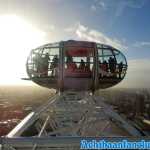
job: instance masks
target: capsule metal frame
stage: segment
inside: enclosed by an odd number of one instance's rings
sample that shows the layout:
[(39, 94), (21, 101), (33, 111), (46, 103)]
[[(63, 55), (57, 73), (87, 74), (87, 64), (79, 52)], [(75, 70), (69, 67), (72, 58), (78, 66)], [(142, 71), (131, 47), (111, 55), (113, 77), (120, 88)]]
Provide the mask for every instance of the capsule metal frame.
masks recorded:
[[(117, 84), (124, 79), (126, 74), (128, 65), (127, 66), (127, 61), (125, 57), (122, 52), (115, 48), (111, 46), (103, 44), (93, 42), (68, 40), (69, 41), (63, 41), (56, 43), (52, 43), (46, 44), (32, 50), (27, 60), (26, 67), (27, 73), (30, 79), (34, 82), (40, 85), (48, 88), (52, 88), (56, 89), (60, 91), (70, 90), (79, 91), (91, 91), (93, 92), (98, 89), (103, 89), (111, 87)], [(47, 53), (49, 54), (50, 60), (48, 60), (48, 68), (46, 76), (41, 73), (37, 72), (37, 70), (34, 58), (35, 58), (35, 55), (39, 55), (43, 60)], [(84, 60), (85, 65), (89, 65), (90, 73), (83, 70), (83, 68), (79, 69), (80, 62), (73, 61), (78, 68), (72, 72), (68, 73), (69, 71), (67, 67), (67, 61), (68, 57), (72, 57), (72, 59), (80, 60)], [(57, 52), (58, 58), (57, 75), (53, 76), (52, 73), (52, 68), (50, 68), (53, 62), (51, 61), (54, 57)], [(115, 69), (113, 73), (111, 68), (109, 67), (113, 65), (109, 61), (110, 57), (115, 60)], [(101, 68), (105, 64), (109, 68), (105, 71)], [(118, 71), (119, 66), (122, 61), (122, 71), (120, 72)]]

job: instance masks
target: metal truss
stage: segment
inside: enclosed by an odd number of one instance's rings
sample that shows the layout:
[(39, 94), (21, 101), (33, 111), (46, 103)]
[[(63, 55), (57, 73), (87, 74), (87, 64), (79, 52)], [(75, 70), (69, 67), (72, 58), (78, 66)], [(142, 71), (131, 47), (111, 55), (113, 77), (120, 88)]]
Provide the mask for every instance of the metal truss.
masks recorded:
[(58, 94), (48, 100), (44, 105), (30, 113), (25, 119), (12, 130), (2, 142), (4, 150), (10, 149), (14, 150), (14, 149), (18, 150), (30, 149), (34, 150), (43, 149), (79, 149), (79, 145), (80, 141), (83, 137), (108, 137), (121, 136), (137, 136), (135, 137), (141, 136), (141, 133), (135, 128), (131, 125), (112, 109), (111, 107), (104, 103), (103, 98), (89, 95), (89, 93), (85, 92), (78, 92), (78, 93), (70, 91), (71, 92), (66, 92), (60, 95)]

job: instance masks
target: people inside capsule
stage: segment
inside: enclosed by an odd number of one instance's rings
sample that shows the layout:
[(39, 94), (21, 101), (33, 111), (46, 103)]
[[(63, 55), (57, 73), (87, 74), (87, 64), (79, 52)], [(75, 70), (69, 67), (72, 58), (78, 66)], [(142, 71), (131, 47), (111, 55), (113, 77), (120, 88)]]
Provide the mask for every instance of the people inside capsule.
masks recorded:
[(57, 76), (57, 72), (59, 60), (58, 55), (55, 55), (52, 60), (51, 67), (50, 65), (51, 72), (52, 70), (51, 76)]
[(68, 55), (67, 58), (66, 62), (68, 63), (68, 64), (73, 62), (73, 60), (72, 56)]
[(112, 77), (116, 77), (116, 69), (117, 61), (115, 57), (114, 58), (110, 57), (108, 61), (109, 63), (109, 68), (110, 72), (112, 75)]
[(100, 78), (107, 77), (108, 77), (108, 64), (106, 60), (102, 61), (104, 62), (102, 64), (100, 60), (99, 61), (99, 65), (98, 70), (99, 76)]
[(98, 73), (100, 79), (102, 76), (102, 75), (101, 62), (101, 60), (99, 60), (98, 63)]
[(89, 72), (90, 73), (91, 72), (90, 67), (90, 62), (87, 62), (85, 66), (85, 72)]
[(118, 66), (119, 79), (123, 78), (122, 77), (121, 74), (122, 76), (123, 66), (123, 62), (121, 61)]
[(42, 65), (42, 58), (40, 54), (38, 53), (36, 53), (34, 59), (33, 58), (35, 66), (37, 74), (36, 72), (34, 75), (36, 77), (40, 77), (41, 76), (42, 68), (43, 68)]
[(42, 75), (43, 77), (47, 77), (48, 75), (49, 61), (50, 61), (49, 54), (47, 52), (43, 59), (43, 63), (42, 68), (43, 66), (43, 71)]
[[(30, 78), (38, 84), (49, 88), (52, 87), (54, 88), (59, 87), (59, 83), (60, 79), (64, 82), (63, 88), (66, 89), (70, 88), (73, 89), (80, 89), (78, 85), (83, 82), (83, 90), (91, 89), (92, 86), (95, 86), (95, 88), (105, 88), (110, 87), (120, 82), (124, 77), (126, 73), (127, 67), (127, 63), (125, 58), (120, 51), (107, 47), (109, 48), (97, 47), (96, 50), (93, 44), (90, 48), (80, 44), (75, 46), (67, 45), (63, 48), (57, 46), (55, 50), (50, 44), (49, 48), (45, 47), (42, 47), (32, 50), (30, 54), (32, 54), (28, 57), (27, 68), (27, 72)], [(97, 86), (94, 82), (98, 80)], [(59, 67), (59, 63), (62, 67), (64, 68)], [(70, 86), (70, 81), (73, 83)], [(59, 62), (59, 59), (63, 61)], [(64, 60), (64, 64), (62, 64)], [(58, 76), (59, 74), (60, 72), (60, 76)]]
[(77, 66), (75, 62), (73, 62), (73, 60), (72, 56), (67, 56), (66, 65), (67, 63), (67, 69), (71, 71), (75, 71), (73, 70), (77, 69)]
[(85, 70), (85, 63), (83, 59), (82, 58), (79, 66), (79, 69), (84, 70)]
[(110, 57), (108, 61), (108, 63), (105, 59), (102, 64), (100, 60), (98, 62), (98, 72), (100, 80), (102, 78), (107, 78), (111, 77), (115, 78), (122, 79), (123, 68), (123, 64), (122, 60), (118, 65), (117, 62), (116, 58), (114, 58)]
[[(66, 76), (71, 77), (91, 77), (90, 62), (85, 62), (82, 58), (80, 62), (75, 62), (73, 61), (73, 57), (71, 56), (67, 56), (66, 65), (67, 66), (65, 72)], [(78, 65), (78, 67), (76, 63), (80, 64)]]

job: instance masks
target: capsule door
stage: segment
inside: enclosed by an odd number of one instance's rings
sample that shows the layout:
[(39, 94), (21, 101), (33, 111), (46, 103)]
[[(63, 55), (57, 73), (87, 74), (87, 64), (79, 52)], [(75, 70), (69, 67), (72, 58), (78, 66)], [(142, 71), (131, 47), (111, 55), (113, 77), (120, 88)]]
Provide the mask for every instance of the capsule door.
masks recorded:
[(93, 69), (94, 59), (93, 60), (94, 53), (94, 49), (93, 45), (88, 45), (85, 43), (80, 43), (82, 44), (76, 43), (74, 44), (76, 45), (66, 43), (64, 46), (63, 54), (64, 56), (63, 74), (64, 84), (64, 90), (68, 90), (66, 89), (73, 90), (78, 90), (80, 91), (91, 90), (91, 89), (93, 85), (93, 73), (94, 67)]

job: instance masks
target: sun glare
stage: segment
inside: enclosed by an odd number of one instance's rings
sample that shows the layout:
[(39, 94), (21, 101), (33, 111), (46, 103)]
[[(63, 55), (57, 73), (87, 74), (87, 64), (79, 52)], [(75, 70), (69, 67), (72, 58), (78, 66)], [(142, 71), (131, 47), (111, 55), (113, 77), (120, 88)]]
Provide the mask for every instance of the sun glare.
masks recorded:
[(4, 16), (0, 16), (0, 67), (1, 71), (0, 78), (0, 84), (17, 84), (22, 83), (20, 79), (20, 78), (25, 76), (26, 75), (25, 70), (25, 65), (27, 56), (28, 56), (31, 49), (40, 45), (44, 43), (45, 39), (45, 33), (39, 30), (32, 25), (21, 18), (15, 15), (6, 15)]

